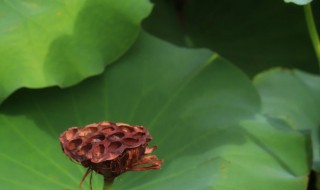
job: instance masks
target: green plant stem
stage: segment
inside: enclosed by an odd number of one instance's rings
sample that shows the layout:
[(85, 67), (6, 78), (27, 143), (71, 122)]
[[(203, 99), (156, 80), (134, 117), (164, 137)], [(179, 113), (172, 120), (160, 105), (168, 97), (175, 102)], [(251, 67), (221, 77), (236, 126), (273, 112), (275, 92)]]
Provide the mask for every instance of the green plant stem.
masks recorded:
[(304, 9), (306, 20), (307, 25), (310, 37), (315, 50), (318, 61), (319, 68), (320, 70), (320, 43), (318, 34), (315, 22), (313, 16), (311, 4), (310, 3), (306, 5), (305, 4)]
[(104, 183), (103, 190), (111, 190), (111, 187), (113, 183), (113, 181), (104, 180)]

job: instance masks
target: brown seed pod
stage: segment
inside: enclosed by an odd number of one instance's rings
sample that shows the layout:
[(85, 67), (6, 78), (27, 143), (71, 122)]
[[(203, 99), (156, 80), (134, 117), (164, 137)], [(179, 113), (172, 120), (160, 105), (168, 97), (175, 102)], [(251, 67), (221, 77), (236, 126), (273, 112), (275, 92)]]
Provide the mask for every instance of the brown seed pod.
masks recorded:
[(72, 127), (62, 133), (59, 138), (64, 153), (71, 159), (82, 164), (82, 165), (88, 169), (80, 183), (80, 187), (85, 179), (90, 172), (94, 171), (104, 176), (105, 181), (109, 182), (109, 183), (113, 181), (115, 177), (127, 171), (136, 171), (160, 169), (162, 161), (153, 155), (145, 156), (151, 153), (158, 147), (154, 146), (150, 148), (147, 147), (152, 138), (147, 129), (141, 126), (131, 126), (127, 124), (107, 122), (103, 121), (98, 123), (89, 124), (84, 127)]

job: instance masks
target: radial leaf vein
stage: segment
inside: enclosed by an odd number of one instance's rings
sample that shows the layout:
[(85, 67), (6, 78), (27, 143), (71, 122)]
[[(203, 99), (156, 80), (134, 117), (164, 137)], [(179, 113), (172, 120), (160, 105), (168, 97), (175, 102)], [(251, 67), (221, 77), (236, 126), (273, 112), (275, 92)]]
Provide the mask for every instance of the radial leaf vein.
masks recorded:
[(29, 147), (35, 150), (35, 153), (39, 154), (41, 156), (47, 160), (58, 169), (67, 176), (75, 182), (78, 182), (78, 180), (62, 167), (61, 166), (61, 165), (57, 163), (45, 154), (40, 150), (26, 137), (19, 131), (18, 127), (17, 127), (6, 118), (3, 115), (2, 117), (3, 121), (7, 124), (7, 126), (11, 128), (15, 133), (21, 137), (21, 139), (25, 141)]
[(68, 187), (68, 186), (62, 183), (57, 182), (57, 181), (50, 178), (44, 174), (38, 171), (33, 168), (28, 166), (28, 164), (25, 164), (20, 161), (16, 160), (12, 157), (2, 154), (0, 154), (0, 157), (10, 162), (11, 162), (17, 166), (21, 166), (19, 167), (23, 168), (28, 171), (44, 179), (54, 184), (56, 184), (60, 186), (66, 188), (64, 187)]
[(168, 97), (167, 101), (163, 106), (158, 112), (151, 122), (150, 122), (148, 126), (150, 130), (153, 127), (161, 116), (171, 104), (179, 94), (182, 91), (187, 87), (190, 82), (202, 72), (205, 68), (216, 60), (219, 56), (218, 54), (214, 53), (209, 59), (208, 61), (203, 64), (197, 69), (195, 70), (193, 74), (180, 85), (174, 93), (169, 97)]

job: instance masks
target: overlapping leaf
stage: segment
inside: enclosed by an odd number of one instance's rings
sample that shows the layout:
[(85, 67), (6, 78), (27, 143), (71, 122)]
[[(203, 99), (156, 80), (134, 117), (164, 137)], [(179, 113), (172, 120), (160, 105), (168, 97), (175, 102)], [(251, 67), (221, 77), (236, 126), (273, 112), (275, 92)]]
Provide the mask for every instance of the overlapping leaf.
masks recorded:
[[(308, 169), (308, 137), (286, 127), (279, 131), (279, 124), (271, 123), (259, 114), (260, 102), (258, 95), (251, 83), (239, 70), (216, 54), (205, 50), (197, 50), (178, 48), (147, 35), (142, 34), (132, 49), (115, 64), (111, 65), (103, 75), (83, 82), (75, 87), (63, 90), (55, 88), (34, 91), (26, 90), (18, 92), (3, 105), (0, 118), (0, 137), (1, 141), (0, 168), (7, 173), (0, 172), (0, 178), (3, 189), (75, 189), (84, 171), (79, 169), (62, 154), (57, 138), (59, 133), (71, 126), (79, 126), (102, 120), (118, 121), (144, 125), (149, 129), (153, 137), (153, 143), (160, 147), (155, 153), (164, 160), (163, 169), (159, 171), (135, 172), (125, 174), (116, 180), (113, 189), (154, 190), (158, 189), (197, 190), (201, 189), (278, 190), (288, 189), (301, 190), (306, 189)], [(93, 189), (101, 189), (101, 181), (95, 181)]]
[(296, 70), (273, 69), (267, 72), (262, 73), (255, 78), (255, 83), (261, 95), (263, 104), (263, 112), (272, 117), (280, 118), (296, 129), (303, 130), (307, 130), (312, 133), (313, 147), (313, 168), (320, 172), (320, 149), (319, 145), (320, 141), (319, 137), (320, 117), (320, 77), (316, 75), (312, 75)]
[(105, 66), (111, 63), (120, 57), (132, 44), (138, 35), (140, 26), (140, 21), (149, 14), (152, 5), (146, 0), (139, 1), (121, 0), (66, 0), (44, 1), (40, 0), (32, 1), (18, 1), (4, 0), (0, 2), (0, 101), (1, 102), (10, 94), (17, 89), (23, 87), (36, 88), (56, 85), (64, 87), (72, 85), (90, 76), (98, 74), (102, 72)]

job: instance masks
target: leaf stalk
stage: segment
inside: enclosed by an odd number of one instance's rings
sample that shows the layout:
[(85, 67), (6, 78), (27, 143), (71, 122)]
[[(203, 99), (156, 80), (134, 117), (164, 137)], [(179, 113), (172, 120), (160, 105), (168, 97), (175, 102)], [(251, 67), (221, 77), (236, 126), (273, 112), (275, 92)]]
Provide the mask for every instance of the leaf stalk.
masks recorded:
[(306, 21), (307, 26), (312, 43), (317, 57), (319, 69), (320, 72), (320, 42), (319, 37), (316, 26), (312, 11), (311, 3), (304, 5), (304, 9)]

